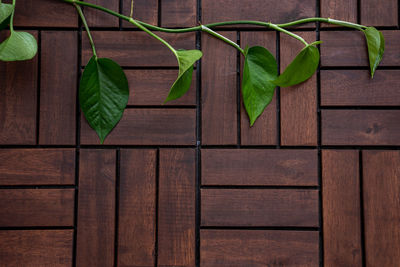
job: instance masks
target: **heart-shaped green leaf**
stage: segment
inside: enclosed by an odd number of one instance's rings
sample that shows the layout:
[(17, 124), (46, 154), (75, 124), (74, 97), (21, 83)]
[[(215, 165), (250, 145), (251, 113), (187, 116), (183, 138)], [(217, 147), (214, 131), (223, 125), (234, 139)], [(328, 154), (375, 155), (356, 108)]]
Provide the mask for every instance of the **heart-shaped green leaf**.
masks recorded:
[(37, 43), (35, 38), (29, 33), (25, 32), (21, 32), (11, 31), (11, 35), (5, 40), (0, 44), (0, 60), (5, 61), (16, 61), (27, 60), (32, 59), (36, 55), (37, 51)]
[(298, 55), (295, 58), (287, 67), (284, 71), (277, 79), (273, 81), (274, 84), (282, 87), (286, 87), (295, 85), (303, 82), (308, 79), (314, 74), (318, 67), (320, 56), (318, 48), (313, 45), (320, 43), (316, 42), (309, 45), (302, 49)]
[(202, 57), (202, 52), (198, 50), (178, 50), (176, 51), (179, 67), (179, 72), (178, 77), (172, 86), (166, 99), (163, 103), (179, 98), (185, 94), (189, 90), (192, 79), (193, 67), (194, 63)]
[(255, 46), (250, 48), (245, 48), (245, 57), (242, 84), (242, 94), (245, 108), (250, 120), (250, 126), (252, 126), (256, 120), (262, 113), (266, 107), (271, 101), (273, 97), (276, 85), (271, 82), (276, 79), (278, 74), (277, 69), (277, 63), (273, 55), (268, 50), (263, 47)]
[(367, 43), (368, 48), (369, 62), (371, 74), (371, 78), (373, 78), (375, 71), (377, 68), (383, 56), (385, 47), (385, 41), (382, 33), (375, 28), (373, 27), (368, 27), (367, 29), (363, 31), (365, 35)]
[(8, 26), (9, 22), (10, 22), (10, 18), (14, 9), (14, 6), (11, 4), (0, 3), (0, 30), (1, 30)]
[(102, 143), (121, 118), (128, 101), (129, 93), (128, 81), (121, 67), (115, 62), (107, 58), (98, 58), (93, 56), (85, 68), (80, 83), (79, 94), (80, 106), (89, 124), (97, 133)]

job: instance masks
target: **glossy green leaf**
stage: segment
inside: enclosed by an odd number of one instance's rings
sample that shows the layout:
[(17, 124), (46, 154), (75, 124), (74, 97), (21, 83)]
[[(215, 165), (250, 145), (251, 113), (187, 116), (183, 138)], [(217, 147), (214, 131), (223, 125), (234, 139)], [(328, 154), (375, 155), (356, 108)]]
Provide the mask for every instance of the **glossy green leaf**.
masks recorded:
[(10, 22), (10, 18), (14, 9), (14, 6), (10, 4), (0, 3), (0, 30), (1, 30), (8, 26), (9, 22)]
[(129, 93), (128, 81), (121, 67), (115, 62), (107, 58), (97, 58), (93, 56), (85, 67), (80, 83), (79, 94), (80, 106), (89, 124), (97, 133), (102, 143), (121, 118), (128, 101)]
[(172, 86), (166, 99), (164, 102), (165, 103), (169, 101), (174, 100), (181, 97), (187, 92), (190, 87), (192, 79), (193, 67), (194, 63), (202, 57), (202, 52), (198, 50), (177, 50), (177, 56), (179, 67), (179, 72), (178, 77)]
[(25, 32), (21, 32), (11, 31), (11, 35), (5, 40), (0, 44), (0, 60), (5, 61), (14, 61), (27, 60), (32, 59), (36, 55), (37, 51), (37, 43), (35, 38), (29, 33)]
[[(314, 74), (318, 67), (320, 56), (318, 48), (313, 45), (308, 45), (300, 51), (300, 52), (295, 58), (287, 67), (284, 71), (277, 79), (272, 82), (278, 86), (285, 87), (292, 86), (303, 82), (310, 78)], [(319, 44), (317, 42), (313, 44)]]
[(250, 120), (250, 126), (252, 126), (256, 120), (262, 113), (266, 107), (271, 101), (273, 97), (276, 85), (271, 82), (276, 79), (278, 74), (277, 69), (277, 63), (273, 55), (268, 50), (263, 47), (257, 46), (245, 49), (245, 57), (242, 82), (242, 95), (245, 108)]
[(385, 47), (385, 41), (383, 36), (382, 33), (375, 28), (373, 27), (368, 27), (367, 29), (363, 31), (365, 35), (367, 43), (368, 48), (369, 62), (371, 75), (372, 79), (377, 68), (383, 56)]

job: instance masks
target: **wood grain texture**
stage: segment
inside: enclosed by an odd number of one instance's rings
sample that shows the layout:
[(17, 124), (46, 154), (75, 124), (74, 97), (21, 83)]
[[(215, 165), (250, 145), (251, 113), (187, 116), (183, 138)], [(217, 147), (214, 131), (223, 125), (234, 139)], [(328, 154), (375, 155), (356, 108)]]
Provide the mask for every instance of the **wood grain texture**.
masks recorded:
[[(329, 18), (346, 21), (350, 22), (357, 23), (357, 11), (358, 7), (357, 4), (357, 0), (321, 0), (320, 6), (321, 12), (321, 17)], [(323, 23), (322, 26), (325, 27), (332, 27), (335, 25)]]
[(318, 232), (310, 231), (265, 231), (259, 230), (255, 231), (237, 230), (201, 230), (201, 266), (208, 267), (241, 267), (245, 266), (260, 267), (270, 266), (273, 267), (277, 266), (294, 267), (317, 267), (319, 259), (318, 250), (319, 246), (318, 241)]
[(361, 3), (360, 13), (361, 11), (361, 24), (365, 25), (376, 26), (398, 26), (398, 0), (387, 0), (383, 1), (375, 0), (361, 0), (360, 5)]
[(15, 26), (30, 27), (78, 27), (78, 18), (77, 13), (74, 7), (70, 4), (62, 1), (46, 0), (23, 0), (16, 3), (15, 22)]
[[(158, 23), (158, 0), (136, 0), (134, 1), (133, 2), (133, 18), (153, 25), (157, 25)], [(130, 16), (131, 4), (132, 0), (122, 0), (123, 4), (123, 8), (122, 13), (123, 14), (127, 16)], [(134, 25), (126, 21), (122, 21), (124, 22), (122, 23), (123, 27), (135, 27)]]
[[(238, 142), (237, 137), (237, 76), (236, 70), (237, 62), (237, 50), (218, 40), (206, 34), (202, 34), (202, 49), (203, 53), (202, 64), (202, 142), (206, 145), (222, 145), (235, 144)], [(223, 35), (236, 42), (237, 37), (235, 32), (223, 32)]]
[(261, 227), (266, 226), (279, 226), (318, 227), (318, 190), (284, 189), (201, 189), (201, 226), (234, 226), (238, 227), (243, 226)]
[[(283, 88), (280, 89), (281, 95), (281, 144), (292, 146), (299, 145), (306, 146), (317, 145), (317, 86), (316, 73), (310, 79), (299, 85)], [(281, 74), (285, 69), (293, 60), (303, 47), (303, 44), (297, 40), (285, 34), (280, 34), (280, 40), (281, 52), (280, 56), (281, 62)], [(300, 35), (308, 42), (312, 42), (316, 40), (315, 32), (296, 32)]]
[[(78, 33), (74, 31), (69, 32), (57, 31), (43, 31), (41, 35), (42, 44), (41, 63), (40, 104), (39, 144), (61, 144), (70, 145), (75, 144), (76, 126), (75, 116), (76, 114), (77, 70), (78, 51), (77, 47), (78, 39)], [(66, 43), (71, 45), (65, 45)]]
[(362, 267), (361, 237), (360, 199), (359, 166), (358, 151), (323, 150), (322, 155), (323, 213), (324, 249), (324, 266), (329, 267), (343, 266)]
[(74, 189), (0, 189), (0, 227), (19, 227), (26, 226), (30, 227), (35, 226), (73, 226), (74, 210), (74, 197), (75, 193)]
[(318, 185), (318, 162), (317, 151), (311, 150), (272, 150), (250, 149), (242, 149), (238, 150), (234, 149), (203, 149), (201, 155), (202, 162), (201, 166), (202, 180), (202, 185), (302, 185), (307, 186)]
[[(87, 22), (90, 27), (118, 27), (119, 25), (119, 19), (102, 11), (93, 8), (87, 7), (88, 8), (84, 8), (84, 12)], [(87, 2), (107, 8), (117, 12), (119, 12), (119, 0), (89, 0)], [(82, 33), (86, 34), (85, 32)]]
[(0, 152), (0, 185), (71, 185), (75, 183), (75, 149), (21, 149), (17, 150), (13, 149), (2, 149)]
[[(105, 140), (104, 144), (109, 145), (121, 144), (138, 145), (194, 145), (196, 141), (196, 109), (125, 109), (123, 117), (119, 123)], [(99, 144), (99, 140), (96, 132), (92, 129), (83, 117), (81, 127), (81, 142), (84, 144)]]
[(400, 259), (400, 173), (399, 169), (400, 161), (400, 155), (399, 151), (363, 151), (363, 183), (364, 203), (365, 233), (366, 267), (381, 266), (393, 267), (398, 266)]
[[(356, 31), (322, 31), (320, 39), (324, 41), (321, 45), (321, 66), (368, 66), (369, 63), (366, 43), (365, 38), (363, 33)], [(385, 52), (380, 66), (400, 66), (400, 53), (397, 52), (400, 50), (400, 31), (382, 30), (385, 40)], [(379, 69), (376, 73), (380, 71)]]
[(370, 78), (370, 72), (367, 70), (328, 70), (326, 71), (321, 71), (321, 105), (336, 106), (340, 106), (353, 105), (362, 106), (366, 105), (371, 106), (396, 106), (400, 105), (400, 91), (396, 88), (400, 88), (400, 70), (391, 70), (377, 71), (375, 74), (373, 79)]
[(118, 255), (118, 267), (141, 266), (154, 266), (156, 223), (156, 150), (121, 150), (119, 200)]
[(163, 27), (182, 27), (195, 26), (197, 21), (196, 20), (196, 7), (197, 3), (196, 0), (163, 0), (161, 3), (161, 23)]
[[(128, 105), (154, 105), (161, 106), (168, 95), (170, 89), (178, 75), (178, 70), (155, 70), (151, 69), (145, 70), (139, 69), (141, 70), (124, 70), (130, 86), (130, 93)], [(192, 81), (189, 91), (182, 97), (176, 100), (167, 102), (165, 105), (196, 105), (196, 71), (193, 72)]]
[[(146, 33), (144, 32), (134, 32), (128, 31), (124, 32), (118, 31), (93, 31), (92, 35), (95, 42), (98, 56), (112, 59), (122, 66), (128, 66), (135, 67), (140, 66), (149, 67), (167, 67), (178, 66), (176, 58), (172, 52), (163, 44)], [(156, 33), (161, 37), (171, 44), (176, 49), (195, 49), (195, 33), (178, 34), (162, 33)], [(82, 64), (86, 64), (92, 56), (92, 50), (87, 38), (86, 35), (82, 35)]]
[[(0, 86), (0, 144), (27, 144), (31, 145), (36, 144), (36, 125), (37, 101), (38, 58), (36, 55), (32, 60), (28, 61), (10, 62), (0, 62), (0, 74), (3, 80)], [(29, 31), (35, 38), (39, 37), (37, 31)], [(2, 37), (6, 36), (2, 34)]]
[(192, 149), (160, 149), (159, 176), (158, 229), (158, 266), (176, 266), (195, 267), (195, 169), (195, 151)]
[(277, 0), (265, 1), (261, 0), (247, 1), (242, 1), (228, 0), (223, 2), (222, 5), (220, 1), (210, 0), (202, 0), (202, 23), (211, 23), (219, 21), (236, 20), (249, 20), (270, 21), (274, 23), (284, 23), (306, 17), (314, 17), (316, 13), (315, 6), (316, 8), (315, 1), (311, 0), (298, 1), (288, 0)]
[(396, 145), (400, 144), (400, 127), (398, 119), (400, 115), (400, 111), (392, 110), (322, 110), (322, 145)]
[(57, 267), (68, 267), (72, 266), (73, 235), (73, 230), (21, 230), (23, 231), (10, 230), (4, 231), (0, 231), (0, 266), (3, 267)]
[(115, 194), (116, 154), (114, 150), (93, 150), (80, 150), (80, 157), (79, 180), (78, 207), (77, 238), (76, 261), (76, 267), (83, 267), (92, 266), (101, 267), (106, 267), (113, 266), (114, 262), (115, 214)]
[[(276, 94), (272, 101), (266, 108), (263, 113), (252, 127), (250, 127), (249, 119), (244, 107), (242, 98), (241, 113), (241, 145), (275, 145), (277, 142), (277, 129)], [(262, 46), (269, 50), (275, 58), (276, 52), (276, 36), (275, 32), (240, 32), (240, 38), (241, 46), (246, 48), (246, 45), (253, 46)], [(242, 69), (244, 62), (244, 57), (240, 56)], [(240, 74), (244, 74), (242, 70)]]

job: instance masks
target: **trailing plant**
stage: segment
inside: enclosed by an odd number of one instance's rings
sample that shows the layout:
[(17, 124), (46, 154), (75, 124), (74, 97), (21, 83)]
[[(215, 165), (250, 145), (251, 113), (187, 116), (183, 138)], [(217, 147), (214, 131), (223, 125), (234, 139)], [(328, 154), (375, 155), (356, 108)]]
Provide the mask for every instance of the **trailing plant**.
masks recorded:
[[(188, 91), (191, 83), (194, 63), (202, 57), (202, 52), (198, 50), (187, 50), (175, 49), (166, 41), (152, 31), (171, 33), (182, 33), (200, 31), (205, 32), (236, 48), (244, 57), (244, 64), (241, 89), (245, 108), (252, 126), (272, 100), (276, 86), (287, 87), (302, 83), (311, 77), (318, 68), (320, 56), (317, 46), (321, 41), (308, 43), (300, 36), (284, 28), (306, 23), (315, 22), (329, 23), (355, 29), (364, 32), (367, 44), (371, 77), (372, 78), (383, 56), (385, 43), (382, 33), (373, 27), (327, 18), (312, 17), (281, 24), (275, 24), (268, 22), (245, 20), (220, 22), (188, 28), (174, 29), (160, 27), (148, 24), (133, 18), (133, 3), (131, 7), (131, 13), (129, 17), (101, 6), (76, 0), (61, 0), (73, 5), (76, 9), (85, 28), (93, 53), (83, 72), (80, 83), (79, 92), (80, 106), (85, 117), (90, 125), (97, 133), (102, 143), (121, 118), (128, 101), (129, 91), (127, 79), (121, 67), (111, 59), (97, 57), (95, 45), (83, 12), (81, 6), (93, 8), (127, 21), (148, 34), (168, 47), (175, 56), (179, 67), (178, 77), (172, 86), (164, 102), (172, 101), (181, 97)], [(282, 73), (278, 76), (278, 66), (275, 58), (266, 48), (259, 46), (247, 47), (243, 49), (236, 43), (211, 29), (215, 27), (240, 24), (255, 25), (272, 29), (288, 35), (303, 43), (304, 47)], [(0, 29), (5, 29), (9, 24), (10, 36), (0, 44), (0, 60), (7, 61), (27, 60), (33, 58), (37, 52), (37, 46), (36, 41), (32, 35), (26, 32), (16, 32), (13, 27), (13, 21), (16, 0), (10, 4), (0, 3)]]

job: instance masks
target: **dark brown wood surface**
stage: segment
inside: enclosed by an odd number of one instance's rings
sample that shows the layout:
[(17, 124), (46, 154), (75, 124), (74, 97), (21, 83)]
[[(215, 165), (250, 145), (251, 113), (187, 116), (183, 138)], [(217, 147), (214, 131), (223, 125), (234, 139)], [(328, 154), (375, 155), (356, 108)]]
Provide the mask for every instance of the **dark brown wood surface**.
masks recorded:
[(0, 152), (0, 185), (58, 185), (73, 185), (75, 182), (75, 149), (22, 149), (18, 150), (8, 149), (2, 149)]
[(204, 226), (286, 226), (309, 227), (318, 227), (318, 195), (316, 190), (282, 189), (202, 189), (201, 194), (202, 203), (201, 212), (202, 216), (201, 223)]
[(202, 265), (207, 267), (214, 266), (238, 267), (249, 266), (259, 267), (270, 266), (309, 267), (314, 267), (318, 266), (318, 232), (290, 231), (264, 231), (258, 230), (254, 231), (238, 230), (201, 230), (201, 261)]
[[(361, 31), (320, 23), (310, 23), (290, 28), (310, 42), (320, 39), (321, 66), (311, 79), (300, 85), (276, 90), (273, 101), (250, 129), (240, 90), (244, 57), (234, 48), (203, 32), (176, 34), (155, 32), (177, 49), (202, 49), (203, 57), (195, 66), (190, 90), (182, 99), (162, 104), (179, 71), (176, 58), (168, 48), (130, 23), (84, 6), (99, 57), (110, 58), (121, 64), (129, 82), (130, 99), (121, 120), (102, 145), (79, 109), (79, 80), (92, 52), (86, 33), (73, 6), (60, 0), (16, 0), (15, 30), (32, 32), (38, 42), (38, 55), (31, 61), (1, 63), (0, 110), (0, 267), (279, 267), (398, 267), (400, 260), (399, 174), (400, 118), (399, 70), (400, 60), (399, 2), (394, 0), (269, 0), (218, 1), (206, 0), (133, 0), (133, 17), (154, 25), (178, 28), (239, 19), (279, 23), (307, 17), (323, 16), (377, 27), (385, 36), (385, 53), (374, 79), (370, 78), (365, 37)], [(275, 56), (281, 73), (303, 47), (298, 40), (265, 27), (240, 24), (216, 28), (217, 32), (238, 43), (241, 47), (259, 45), (267, 48)], [(129, 16), (132, 0), (88, 0)], [(2, 40), (10, 33), (3, 30)]]
[(121, 150), (121, 164), (119, 198), (119, 223), (118, 227), (119, 231), (118, 240), (118, 266), (153, 266), (155, 261), (154, 256), (155, 251), (156, 229), (156, 150)]
[(73, 245), (73, 230), (10, 230), (0, 230), (0, 267), (7, 267), (33, 266), (54, 267), (67, 267), (71, 266), (73, 261), (72, 257)]
[(324, 150), (322, 154), (322, 163), (323, 169), (322, 173), (323, 181), (323, 218), (324, 240), (324, 266), (328, 267), (343, 266), (348, 266), (361, 267), (362, 263), (361, 224), (360, 199), (356, 196), (360, 196), (359, 163), (358, 151), (354, 151)]
[(400, 155), (399, 151), (363, 151), (363, 185), (364, 199), (365, 233), (366, 266), (384, 266), (393, 267), (398, 265), (400, 256), (400, 230), (399, 226), (400, 216), (400, 175), (399, 171)]

